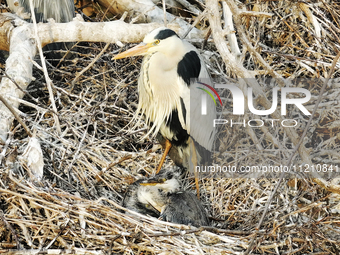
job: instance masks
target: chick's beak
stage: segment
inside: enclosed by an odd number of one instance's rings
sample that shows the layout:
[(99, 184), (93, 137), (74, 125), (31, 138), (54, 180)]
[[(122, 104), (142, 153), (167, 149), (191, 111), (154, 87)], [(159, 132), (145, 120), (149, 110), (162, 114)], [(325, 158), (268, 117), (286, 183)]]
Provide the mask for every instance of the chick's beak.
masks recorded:
[(112, 58), (113, 59), (120, 59), (132, 56), (143, 55), (147, 52), (149, 48), (153, 46), (152, 43), (144, 44), (146, 43), (141, 43), (136, 46), (130, 49), (119, 54)]
[(160, 178), (162, 179), (157, 178), (153, 178), (147, 182), (141, 183), (139, 184), (142, 186), (154, 186), (158, 184), (162, 184), (167, 180), (164, 178)]

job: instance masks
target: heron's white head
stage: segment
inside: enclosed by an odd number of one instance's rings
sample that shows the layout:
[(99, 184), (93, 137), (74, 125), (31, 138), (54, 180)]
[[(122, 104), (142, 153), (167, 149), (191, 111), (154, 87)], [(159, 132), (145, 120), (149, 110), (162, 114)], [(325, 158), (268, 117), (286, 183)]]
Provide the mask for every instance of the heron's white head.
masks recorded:
[(152, 31), (146, 35), (142, 43), (130, 49), (115, 56), (113, 59), (119, 59), (129, 57), (131, 56), (146, 55), (150, 54), (154, 52), (161, 52), (166, 55), (172, 56), (178, 52), (178, 48), (180, 47), (182, 42), (178, 35), (172, 30), (164, 27), (162, 27)]

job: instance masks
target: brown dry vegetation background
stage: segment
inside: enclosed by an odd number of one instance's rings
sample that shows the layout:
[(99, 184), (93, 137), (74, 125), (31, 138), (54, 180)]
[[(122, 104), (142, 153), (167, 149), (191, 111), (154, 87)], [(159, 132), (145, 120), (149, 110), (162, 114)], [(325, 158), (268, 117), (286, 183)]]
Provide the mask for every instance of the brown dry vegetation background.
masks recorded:
[[(44, 75), (41, 70), (35, 69), (33, 74), (36, 80), (30, 84), (19, 110), (27, 126), (35, 132), (41, 143), (45, 163), (43, 180), (39, 183), (33, 179), (25, 163), (21, 158), (29, 139), (25, 131), (19, 123), (14, 121), (6, 144), (0, 146), (0, 252), (25, 253), (16, 248), (33, 249), (48, 249), (55, 252), (98, 254), (242, 254), (248, 248), (267, 201), (278, 179), (243, 179), (211, 178), (201, 179), (201, 200), (212, 218), (213, 229), (201, 229), (164, 222), (150, 217), (137, 214), (125, 214), (120, 205), (127, 186), (139, 178), (154, 173), (162, 152), (156, 140), (142, 139), (147, 130), (143, 122), (136, 126), (132, 123), (128, 125), (134, 115), (138, 101), (137, 83), (142, 57), (113, 61), (112, 56), (132, 45), (126, 45), (123, 49), (111, 44), (90, 69), (72, 84), (77, 74), (89, 65), (104, 47), (105, 43), (79, 43), (72, 49), (73, 59), (65, 59), (56, 67), (48, 66), (49, 75), (53, 82), (53, 90), (62, 131), (60, 135), (56, 132)], [(272, 14), (272, 18), (243, 15), (240, 19), (248, 40), (272, 70), (286, 78), (325, 78), (340, 47), (340, 7), (336, 1), (235, 1), (241, 11), (258, 11)], [(252, 250), (252, 254), (340, 254), (340, 196), (325, 189), (302, 175), (299, 180), (284, 180), (271, 203)], [(231, 165), (284, 165), (291, 154), (294, 146), (281, 126), (266, 129), (228, 128), (218, 137), (219, 151), (223, 152)], [(336, 68), (325, 94), (305, 139), (304, 144), (313, 163), (338, 166), (340, 161), (340, 146), (339, 128), (340, 118), (338, 68)], [(211, 36), (206, 43), (204, 38), (192, 42), (197, 48), (201, 49), (212, 77), (218, 80), (232, 80), (238, 76), (223, 61)], [(238, 40), (242, 53), (241, 63), (246, 69), (265, 76), (266, 72), (257, 57), (250, 53), (242, 43)], [(95, 2), (89, 3), (93, 8), (89, 22), (114, 20), (119, 17), (109, 14)], [(323, 82), (299, 84), (312, 93), (312, 98), (305, 106), (311, 113)], [(296, 132), (301, 135), (309, 118), (295, 109), (289, 109), (288, 118), (300, 119)], [(191, 24), (195, 18), (185, 7), (177, 7), (175, 14)], [(231, 96), (226, 91), (222, 96), (226, 106), (223, 110), (225, 119), (231, 111)], [(206, 32), (209, 28), (209, 20), (205, 18), (196, 26)], [(316, 36), (313, 18), (322, 26), (320, 37)], [(189, 2), (201, 11), (205, 10), (205, 5), (193, 0)], [(190, 177), (182, 181), (187, 190), (194, 186)], [(292, 163), (298, 165), (304, 164), (297, 152)], [(264, 93), (270, 95), (272, 88), (262, 86)], [(164, 167), (173, 167), (173, 162), (168, 158)], [(132, 13), (125, 18), (126, 22), (134, 18)]]

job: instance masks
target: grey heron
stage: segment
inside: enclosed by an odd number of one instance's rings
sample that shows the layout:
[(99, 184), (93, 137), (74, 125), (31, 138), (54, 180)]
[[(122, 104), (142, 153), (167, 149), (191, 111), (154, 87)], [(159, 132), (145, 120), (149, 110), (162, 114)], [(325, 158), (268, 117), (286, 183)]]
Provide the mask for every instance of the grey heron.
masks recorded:
[[(65, 23), (73, 20), (75, 11), (74, 0), (32, 0), (37, 23), (40, 22), (47, 22), (48, 18), (53, 18), (56, 22)], [(49, 59), (52, 59), (52, 63), (57, 64), (56, 59), (61, 59), (64, 55), (53, 51), (63, 49), (67, 49), (72, 47), (73, 43), (54, 43), (45, 46), (44, 50), (52, 51), (51, 53), (46, 54)], [(10, 8), (12, 12), (17, 12), (19, 8), (23, 8), (24, 12), (31, 13), (29, 0), (7, 0), (8, 7)], [(29, 21), (32, 22), (32, 19)]]
[(202, 83), (195, 83), (196, 79), (203, 80), (211, 86), (211, 81), (205, 63), (196, 48), (188, 42), (180, 38), (173, 30), (163, 27), (155, 30), (146, 35), (142, 43), (126, 51), (115, 56), (113, 59), (119, 59), (139, 55), (144, 55), (144, 57), (138, 82), (139, 101), (137, 112), (145, 116), (147, 124), (151, 127), (148, 133), (156, 136), (164, 148), (164, 152), (156, 172), (159, 172), (168, 153), (175, 163), (179, 166), (187, 169), (194, 170), (197, 191), (199, 197), (198, 174), (194, 168), (199, 165), (208, 163), (210, 161), (215, 132), (213, 125), (213, 121), (216, 117), (216, 108), (212, 100), (208, 100), (208, 109), (211, 109), (209, 114), (203, 115), (201, 111), (200, 103), (202, 95), (206, 92), (196, 87), (203, 87)]
[(178, 180), (180, 175), (178, 171), (171, 169), (163, 169), (153, 177), (141, 179), (135, 182), (129, 186), (123, 200), (123, 206), (129, 209), (143, 214), (161, 218), (166, 221), (176, 223), (196, 226), (196, 227), (209, 225), (209, 219), (205, 210), (196, 196), (188, 191), (183, 191)]

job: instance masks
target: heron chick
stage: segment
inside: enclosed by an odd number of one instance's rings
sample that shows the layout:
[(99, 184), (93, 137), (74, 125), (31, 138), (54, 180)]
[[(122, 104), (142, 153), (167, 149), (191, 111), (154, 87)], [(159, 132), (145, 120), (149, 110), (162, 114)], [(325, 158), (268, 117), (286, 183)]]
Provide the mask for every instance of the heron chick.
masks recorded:
[[(168, 154), (178, 166), (193, 170), (195, 166), (205, 164), (211, 160), (211, 154), (215, 133), (215, 129), (213, 126), (213, 121), (216, 117), (216, 108), (212, 100), (208, 100), (207, 105), (210, 110), (209, 114), (202, 114), (200, 104), (202, 96), (205, 92), (197, 87), (202, 88), (203, 84), (194, 82), (201, 79), (210, 86), (211, 82), (206, 66), (199, 53), (195, 47), (186, 41), (181, 39), (174, 31), (163, 27), (152, 31), (145, 37), (142, 43), (126, 51), (115, 56), (114, 59), (119, 59), (131, 56), (144, 55), (144, 57), (138, 82), (139, 101), (136, 116), (140, 113), (145, 116), (146, 122), (151, 127), (148, 133), (156, 136), (165, 150), (156, 172), (159, 172), (167, 154)], [(195, 170), (196, 187), (198, 191), (198, 177)]]
[(181, 190), (181, 186), (178, 180), (179, 176), (179, 171), (175, 171), (168, 169), (162, 169), (160, 173), (150, 178), (138, 180), (129, 186), (127, 191), (123, 200), (123, 206), (129, 209), (137, 212), (155, 217), (160, 218), (166, 221), (176, 223), (196, 226), (196, 227), (209, 225), (209, 220), (206, 212), (197, 197), (188, 191)]
[(140, 179), (133, 183), (129, 186), (125, 195), (123, 201), (122, 205), (127, 208), (131, 210), (136, 211), (143, 214), (148, 215), (155, 217), (159, 217), (161, 209), (165, 204), (168, 194), (170, 194), (180, 190), (180, 184), (178, 180), (180, 173), (179, 171), (167, 171), (163, 169), (159, 174), (157, 174), (153, 177)]

